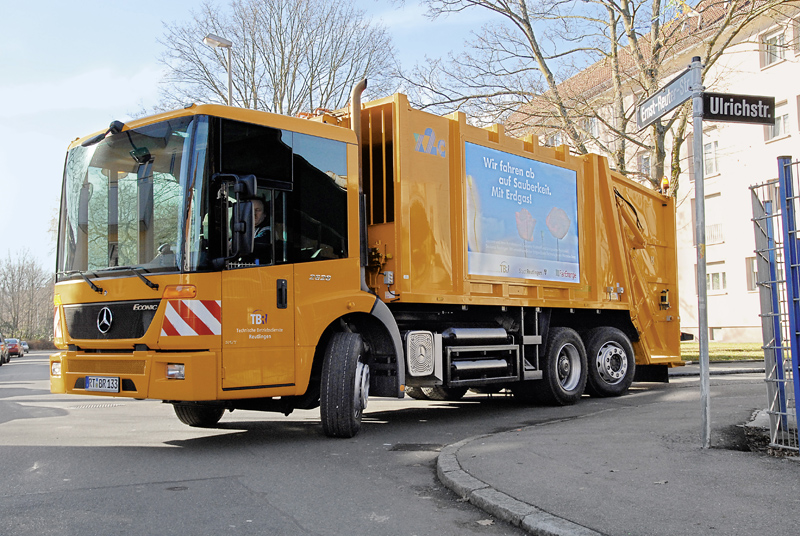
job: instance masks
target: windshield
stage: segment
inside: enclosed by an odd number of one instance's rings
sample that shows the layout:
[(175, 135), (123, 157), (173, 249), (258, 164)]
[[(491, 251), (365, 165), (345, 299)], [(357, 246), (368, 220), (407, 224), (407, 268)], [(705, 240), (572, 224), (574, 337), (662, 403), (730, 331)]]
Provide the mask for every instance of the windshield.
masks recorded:
[(187, 184), (192, 142), (192, 127), (197, 118), (190, 116), (171, 120), (106, 136), (103, 141), (87, 147), (78, 146), (70, 150), (66, 159), (57, 261), (60, 280), (82, 272), (91, 272), (128, 267), (140, 268), (148, 272), (178, 271), (183, 260), (181, 228), (192, 193), (192, 184)]

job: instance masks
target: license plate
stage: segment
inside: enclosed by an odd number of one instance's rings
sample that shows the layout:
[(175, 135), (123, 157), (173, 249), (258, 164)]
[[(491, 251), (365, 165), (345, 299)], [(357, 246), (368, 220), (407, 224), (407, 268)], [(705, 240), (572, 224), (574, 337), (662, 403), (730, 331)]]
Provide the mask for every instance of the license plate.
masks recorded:
[(85, 390), (89, 391), (108, 392), (119, 392), (119, 377), (108, 377), (86, 376), (85, 379)]

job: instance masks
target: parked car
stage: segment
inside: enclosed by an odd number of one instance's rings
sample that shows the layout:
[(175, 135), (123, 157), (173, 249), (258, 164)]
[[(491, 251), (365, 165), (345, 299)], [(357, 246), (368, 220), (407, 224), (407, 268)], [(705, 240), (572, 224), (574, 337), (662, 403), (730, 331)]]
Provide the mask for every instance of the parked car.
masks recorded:
[(26, 354), (30, 352), (29, 347), (27, 341), (21, 341), (24, 353), (26, 353)]
[(13, 356), (22, 357), (24, 353), (22, 346), (19, 339), (13, 338), (7, 338), (6, 341), (8, 349), (8, 353), (9, 357), (13, 355)]
[(10, 360), (10, 356), (8, 352), (8, 347), (5, 338), (0, 333), (0, 366), (5, 363), (8, 363)]

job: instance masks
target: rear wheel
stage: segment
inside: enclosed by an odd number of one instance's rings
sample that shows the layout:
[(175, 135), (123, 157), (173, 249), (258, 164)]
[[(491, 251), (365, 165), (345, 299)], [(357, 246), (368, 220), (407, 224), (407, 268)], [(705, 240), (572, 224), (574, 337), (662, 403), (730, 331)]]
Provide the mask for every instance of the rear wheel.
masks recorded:
[(183, 423), (193, 427), (211, 427), (218, 423), (225, 411), (223, 407), (207, 406), (196, 404), (173, 404), (174, 410), (179, 420)]
[(422, 390), (425, 395), (431, 400), (446, 401), (456, 401), (461, 399), (469, 389), (466, 387), (451, 387), (435, 386), (433, 387), (423, 387)]
[(354, 333), (335, 333), (328, 344), (323, 365), (320, 395), (320, 410), (324, 433), (331, 437), (352, 438), (360, 431), (363, 411), (367, 407), (370, 377), (367, 357), (361, 335)]
[(619, 396), (625, 393), (631, 385), (635, 372), (635, 357), (631, 342), (621, 330), (611, 327), (599, 327), (590, 331), (586, 338), (586, 346), (588, 365), (587, 392), (593, 396), (602, 397)]
[(428, 400), (428, 398), (421, 387), (406, 386), (405, 391), (411, 398), (419, 400)]
[(584, 391), (587, 379), (587, 364), (586, 351), (580, 337), (574, 329), (563, 327), (555, 327), (550, 330), (545, 355), (545, 363), (542, 371), (543, 376), (537, 393), (545, 403), (562, 406), (574, 404), (579, 401)]

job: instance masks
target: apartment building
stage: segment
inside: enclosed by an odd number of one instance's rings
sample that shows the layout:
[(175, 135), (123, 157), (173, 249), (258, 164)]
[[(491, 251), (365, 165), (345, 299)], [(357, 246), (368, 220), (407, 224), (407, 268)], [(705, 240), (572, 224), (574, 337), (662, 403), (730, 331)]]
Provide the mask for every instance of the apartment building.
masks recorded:
[[(756, 274), (750, 186), (778, 178), (777, 156), (788, 155), (800, 160), (800, 50), (798, 46), (798, 21), (791, 19), (777, 21), (765, 18), (732, 47), (705, 76), (704, 85), (710, 92), (771, 96), (775, 98), (775, 126), (703, 121), (703, 145), (708, 311), (709, 340), (723, 342), (761, 342), (760, 310)], [(695, 177), (693, 173), (685, 173), (678, 195), (678, 241), (681, 330), (697, 335), (698, 329), (697, 251), (695, 245)], [(690, 160), (692, 143), (690, 138), (686, 144), (686, 158)]]
[[(793, 3), (787, 5), (790, 16), (765, 16), (753, 23), (735, 39), (704, 77), (706, 92), (772, 96), (776, 104), (775, 126), (703, 121), (703, 146), (707, 276), (709, 339), (721, 342), (761, 342), (760, 308), (756, 276), (750, 186), (778, 178), (777, 156), (788, 155), (800, 160), (800, 11), (792, 10)], [(695, 239), (695, 182), (690, 123), (688, 137), (680, 148), (681, 172), (676, 191), (678, 232), (679, 310), (682, 331), (698, 335), (697, 249)], [(692, 43), (674, 54), (661, 69), (668, 74), (662, 82), (662, 87), (691, 63), (692, 57), (703, 54), (703, 19), (694, 11), (678, 22), (685, 25), (686, 33), (695, 37)], [(594, 98), (601, 98), (608, 85), (609, 71), (595, 65), (564, 83), (574, 86), (597, 87)], [(629, 149), (627, 157), (629, 176), (646, 182), (651, 172), (651, 153), (644, 150)], [(601, 122), (587, 118), (580, 120), (581, 129), (608, 147), (610, 138), (602, 132)], [(529, 131), (538, 134), (540, 143), (553, 146), (568, 142), (559, 130), (534, 128)], [(630, 91), (628, 108), (633, 109), (635, 91)], [(586, 141), (591, 151), (600, 152), (598, 146)], [(667, 155), (671, 150), (672, 141), (667, 135)]]

